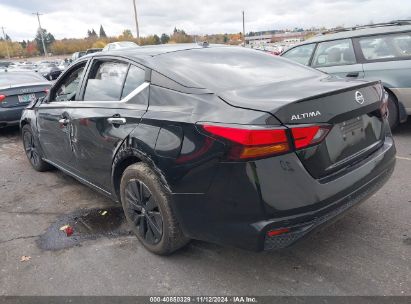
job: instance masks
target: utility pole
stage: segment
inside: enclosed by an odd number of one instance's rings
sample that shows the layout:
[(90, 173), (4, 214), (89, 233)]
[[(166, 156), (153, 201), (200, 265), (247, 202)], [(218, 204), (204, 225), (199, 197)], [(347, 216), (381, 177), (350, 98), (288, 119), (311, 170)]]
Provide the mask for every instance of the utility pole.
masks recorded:
[(245, 36), (245, 24), (244, 11), (242, 11), (242, 15), (243, 31), (243, 45), (245, 48), (246, 43)]
[(3, 25), (2, 28), (1, 26), (5, 42), (7, 54), (8, 59), (10, 59), (10, 55), (8, 46), (8, 42), (6, 38), (6, 34), (5, 33)]
[(136, 0), (133, 0), (134, 12), (135, 21), (136, 27), (136, 32), (137, 36), (136, 36), (138, 40), (140, 39), (139, 30), (138, 20), (137, 15)]
[(41, 35), (43, 50), (46, 58), (48, 56), (47, 54), (47, 50), (45, 44), (43, 32), (40, 21), (40, 17), (38, 16), (43, 15), (38, 12), (34, 13), (32, 13), (32, 14), (37, 16), (39, 27), (40, 35)]

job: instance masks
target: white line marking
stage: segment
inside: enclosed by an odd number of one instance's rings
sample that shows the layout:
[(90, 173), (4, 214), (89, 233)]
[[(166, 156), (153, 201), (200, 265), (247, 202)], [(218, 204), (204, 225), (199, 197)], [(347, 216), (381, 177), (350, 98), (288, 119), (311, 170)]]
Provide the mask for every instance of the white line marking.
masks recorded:
[(406, 160), (411, 161), (411, 158), (406, 157), (396, 156), (397, 159)]

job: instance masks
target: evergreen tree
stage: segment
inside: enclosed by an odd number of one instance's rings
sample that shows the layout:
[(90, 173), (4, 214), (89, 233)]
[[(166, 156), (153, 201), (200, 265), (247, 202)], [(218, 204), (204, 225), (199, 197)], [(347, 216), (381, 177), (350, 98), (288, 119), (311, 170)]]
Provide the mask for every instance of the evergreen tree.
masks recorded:
[(90, 38), (97, 38), (98, 36), (94, 29), (92, 29), (91, 33)]
[(170, 39), (169, 35), (168, 35), (164, 33), (162, 34), (160, 39), (162, 44), (166, 44), (168, 43)]
[[(47, 50), (49, 49), (49, 47), (55, 40), (54, 36), (50, 33), (48, 33), (46, 29), (41, 29), (44, 38), (44, 42)], [(44, 54), (42, 42), (42, 39), (40, 29), (38, 29), (37, 34), (35, 38), (35, 42), (37, 46), (37, 49), (41, 52), (39, 53)]]
[(100, 25), (100, 38), (106, 38), (107, 36), (104, 30), (102, 25)]

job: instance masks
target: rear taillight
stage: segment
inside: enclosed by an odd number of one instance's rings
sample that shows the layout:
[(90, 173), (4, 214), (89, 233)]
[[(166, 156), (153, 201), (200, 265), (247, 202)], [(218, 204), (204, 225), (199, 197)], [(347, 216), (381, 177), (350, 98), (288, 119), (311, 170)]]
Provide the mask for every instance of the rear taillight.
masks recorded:
[(204, 130), (213, 135), (219, 137), (226, 139), (232, 142), (230, 150), (228, 154), (228, 159), (244, 159), (257, 158), (284, 153), (290, 151), (290, 147), (285, 128), (267, 129), (259, 129), (250, 126), (244, 127), (233, 127), (210, 125), (203, 125)]
[(385, 91), (384, 90), (384, 94), (380, 108), (381, 116), (384, 118), (388, 117), (389, 114), (388, 109), (388, 98), (389, 96), (387, 92)]
[(292, 133), (294, 141), (294, 145), (296, 149), (302, 149), (320, 143), (326, 136), (330, 130), (330, 126), (309, 126), (305, 127), (295, 127), (290, 129)]
[(324, 140), (330, 129), (330, 126), (292, 126), (288, 129), (284, 127), (266, 128), (259, 126), (237, 125), (235, 126), (229, 125), (203, 124), (202, 127), (208, 134), (215, 138), (221, 138), (229, 141), (229, 149), (226, 157), (231, 160), (244, 160), (256, 158), (261, 158), (286, 153), (292, 151), (293, 147), (297, 150), (306, 148), (318, 144)]
[(6, 96), (4, 95), (0, 95), (0, 102), (3, 102), (6, 98)]

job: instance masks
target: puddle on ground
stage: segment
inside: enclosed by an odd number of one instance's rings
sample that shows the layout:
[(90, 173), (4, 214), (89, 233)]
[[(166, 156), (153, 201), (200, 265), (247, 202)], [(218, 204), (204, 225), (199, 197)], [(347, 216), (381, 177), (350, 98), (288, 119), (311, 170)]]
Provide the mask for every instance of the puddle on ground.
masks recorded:
[[(46, 231), (46, 232), (37, 239), (37, 245), (44, 250), (58, 250), (79, 245), (82, 241), (89, 240), (94, 240), (103, 237), (114, 237), (123, 236), (131, 234), (125, 219), (124, 213), (121, 207), (111, 207), (103, 209), (98, 208), (94, 209), (81, 209), (69, 214), (61, 215)], [(67, 236), (65, 231), (61, 231), (60, 228), (66, 225), (70, 225), (73, 229), (73, 233), (71, 236)]]

